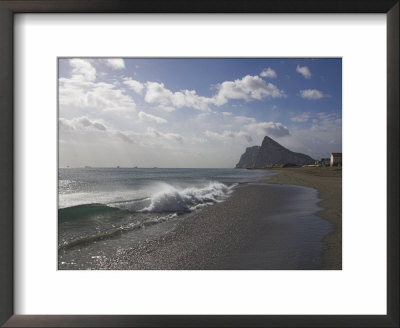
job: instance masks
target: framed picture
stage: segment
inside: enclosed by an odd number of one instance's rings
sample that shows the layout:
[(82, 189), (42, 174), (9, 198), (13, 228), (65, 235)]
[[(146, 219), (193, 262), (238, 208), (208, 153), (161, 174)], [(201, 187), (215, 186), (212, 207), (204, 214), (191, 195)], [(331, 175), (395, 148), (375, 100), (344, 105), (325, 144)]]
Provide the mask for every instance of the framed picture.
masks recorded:
[[(58, 270), (319, 270), (340, 270), (342, 266), (341, 250), (342, 202), (342, 128), (341, 97), (342, 58), (76, 58), (58, 58), (59, 137), (58, 149)], [(315, 191), (303, 187), (312, 187), (318, 190), (325, 211), (321, 218), (314, 215), (318, 201)], [(177, 89), (171, 90), (172, 84), (178, 84)]]
[(176, 2), (96, 1), (85, 3), (62, 1), (1, 1), (1, 147), (1, 202), (4, 214), (1, 219), (0, 320), (6, 326), (232, 326), (389, 326), (398, 327), (398, 196), (399, 102), (398, 87), (399, 1), (303, 2), (290, 0), (277, 2), (184, 3)]

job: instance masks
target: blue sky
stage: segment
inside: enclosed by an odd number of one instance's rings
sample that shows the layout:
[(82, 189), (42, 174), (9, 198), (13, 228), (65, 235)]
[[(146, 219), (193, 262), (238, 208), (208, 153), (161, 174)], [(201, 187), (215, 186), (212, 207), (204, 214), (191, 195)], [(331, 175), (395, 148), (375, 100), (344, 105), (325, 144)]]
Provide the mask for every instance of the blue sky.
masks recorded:
[(342, 66), (340, 58), (307, 59), (293, 58), (225, 58), (130, 59), (124, 58), (68, 58), (59, 60), (59, 124), (60, 166), (102, 166), (189, 167), (234, 167), (247, 146), (260, 145), (265, 134), (291, 150), (305, 153), (315, 158), (328, 157), (331, 152), (342, 152)]

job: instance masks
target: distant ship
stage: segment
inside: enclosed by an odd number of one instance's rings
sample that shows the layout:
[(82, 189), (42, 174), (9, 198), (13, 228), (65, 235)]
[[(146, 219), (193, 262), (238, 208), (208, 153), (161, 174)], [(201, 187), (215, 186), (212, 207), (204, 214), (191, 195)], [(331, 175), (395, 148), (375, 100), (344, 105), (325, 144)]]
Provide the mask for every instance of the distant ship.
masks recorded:
[(118, 168), (120, 168), (120, 166), (115, 167)]
[(83, 168), (91, 168), (91, 166), (86, 166)]

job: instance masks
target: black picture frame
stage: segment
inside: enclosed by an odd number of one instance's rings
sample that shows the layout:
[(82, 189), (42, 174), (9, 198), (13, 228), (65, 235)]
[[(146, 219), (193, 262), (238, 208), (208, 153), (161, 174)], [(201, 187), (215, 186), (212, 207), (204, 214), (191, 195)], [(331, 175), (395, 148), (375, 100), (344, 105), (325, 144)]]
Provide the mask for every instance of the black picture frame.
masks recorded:
[[(196, 1), (172, 0), (0, 0), (0, 195), (0, 206), (1, 210), (0, 223), (0, 323), (6, 327), (134, 327), (165, 326), (188, 327), (206, 326), (259, 327), (399, 327), (399, 172), (399, 7), (399, 0), (210, 0)], [(13, 96), (13, 18), (15, 13), (385, 13), (387, 17), (387, 315), (291, 315), (287, 316), (277, 315), (235, 316), (215, 315), (211, 316), (163, 315), (122, 315), (115, 316), (107, 315), (14, 315), (13, 280), (13, 215), (14, 211), (13, 196), (14, 191)]]

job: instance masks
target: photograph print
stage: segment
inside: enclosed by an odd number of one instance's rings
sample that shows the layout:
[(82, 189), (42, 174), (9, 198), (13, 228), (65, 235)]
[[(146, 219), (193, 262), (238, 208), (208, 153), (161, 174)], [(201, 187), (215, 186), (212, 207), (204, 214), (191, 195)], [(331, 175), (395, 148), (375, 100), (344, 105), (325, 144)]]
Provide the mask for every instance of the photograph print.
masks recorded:
[(138, 58), (72, 57), (58, 59), (58, 270), (342, 270), (342, 58)]

